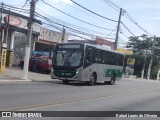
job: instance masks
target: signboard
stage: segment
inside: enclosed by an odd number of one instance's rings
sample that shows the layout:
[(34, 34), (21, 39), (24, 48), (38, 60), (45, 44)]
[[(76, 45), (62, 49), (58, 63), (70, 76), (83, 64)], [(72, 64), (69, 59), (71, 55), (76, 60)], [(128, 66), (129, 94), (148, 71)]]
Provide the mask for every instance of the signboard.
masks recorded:
[(127, 61), (127, 66), (132, 67), (134, 67), (135, 62), (135, 58), (128, 58)]
[(133, 53), (133, 51), (131, 50), (129, 50), (117, 48), (116, 51), (119, 52), (123, 53), (127, 55), (132, 55)]
[[(13, 15), (7, 15), (4, 17), (4, 21), (8, 23), (9, 22), (9, 25), (15, 26), (19, 26), (22, 22), (21, 19)], [(8, 19), (9, 17), (9, 20)]]
[[(27, 27), (28, 21), (27, 19), (12, 15), (9, 15), (10, 16), (9, 19), (9, 24), (13, 26), (15, 26), (19, 28), (21, 28), (27, 30), (28, 30), (28, 25)], [(41, 24), (34, 22), (33, 23), (33, 31), (39, 33), (40, 33), (40, 30)], [(4, 13), (2, 15), (2, 24), (8, 22), (8, 18), (8, 14)]]
[(60, 44), (56, 46), (56, 49), (83, 49), (84, 47), (84, 45), (76, 44)]
[(69, 45), (65, 44), (67, 45), (59, 45), (59, 48), (65, 48), (63, 49), (68, 48), (75, 48), (73, 49), (78, 48), (80, 48), (80, 45)]

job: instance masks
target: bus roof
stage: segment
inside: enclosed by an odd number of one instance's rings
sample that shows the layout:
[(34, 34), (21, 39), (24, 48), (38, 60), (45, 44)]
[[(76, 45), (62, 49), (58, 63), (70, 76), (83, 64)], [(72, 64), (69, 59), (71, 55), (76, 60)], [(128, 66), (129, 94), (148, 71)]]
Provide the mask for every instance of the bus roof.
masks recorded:
[(61, 44), (82, 44), (86, 46), (86, 45), (94, 47), (98, 49), (107, 51), (119, 54), (126, 55), (123, 53), (112, 50), (108, 49), (107, 50), (104, 46), (92, 44), (84, 43), (71, 42), (67, 42), (65, 43), (58, 43)]

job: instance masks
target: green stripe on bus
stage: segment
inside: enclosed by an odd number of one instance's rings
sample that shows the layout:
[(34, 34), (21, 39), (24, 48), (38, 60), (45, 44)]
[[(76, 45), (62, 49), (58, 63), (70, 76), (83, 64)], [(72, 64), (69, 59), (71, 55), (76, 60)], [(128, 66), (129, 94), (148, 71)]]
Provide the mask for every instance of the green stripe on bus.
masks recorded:
[(116, 77), (122, 77), (122, 72), (123, 74), (122, 70), (110, 69), (105, 69), (105, 77), (111, 77), (114, 72), (116, 75)]

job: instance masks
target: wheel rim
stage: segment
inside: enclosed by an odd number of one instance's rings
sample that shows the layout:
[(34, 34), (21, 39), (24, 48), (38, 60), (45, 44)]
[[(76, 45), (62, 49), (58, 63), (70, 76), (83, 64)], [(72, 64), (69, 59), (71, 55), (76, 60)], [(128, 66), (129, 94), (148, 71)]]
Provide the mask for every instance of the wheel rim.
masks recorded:
[(94, 85), (95, 83), (95, 77), (93, 73), (90, 79), (90, 85)]
[(113, 84), (114, 84), (114, 78), (112, 76), (110, 83)]

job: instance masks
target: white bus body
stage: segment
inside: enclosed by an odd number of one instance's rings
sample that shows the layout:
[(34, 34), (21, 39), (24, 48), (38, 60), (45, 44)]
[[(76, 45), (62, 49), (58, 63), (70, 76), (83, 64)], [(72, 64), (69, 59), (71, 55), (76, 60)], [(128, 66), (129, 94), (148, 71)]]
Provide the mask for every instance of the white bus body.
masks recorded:
[(55, 49), (55, 56), (53, 59), (53, 68), (51, 72), (51, 78), (54, 79), (58, 79), (63, 80), (64, 83), (68, 83), (70, 81), (88, 81), (90, 85), (94, 85), (95, 83), (99, 81), (103, 81), (106, 83), (112, 84), (116, 81), (114, 80), (119, 80), (122, 78), (123, 68), (124, 58), (124, 54), (106, 49), (99, 46), (92, 45), (88, 44), (76, 43), (65, 43), (61, 44), (58, 44)]

